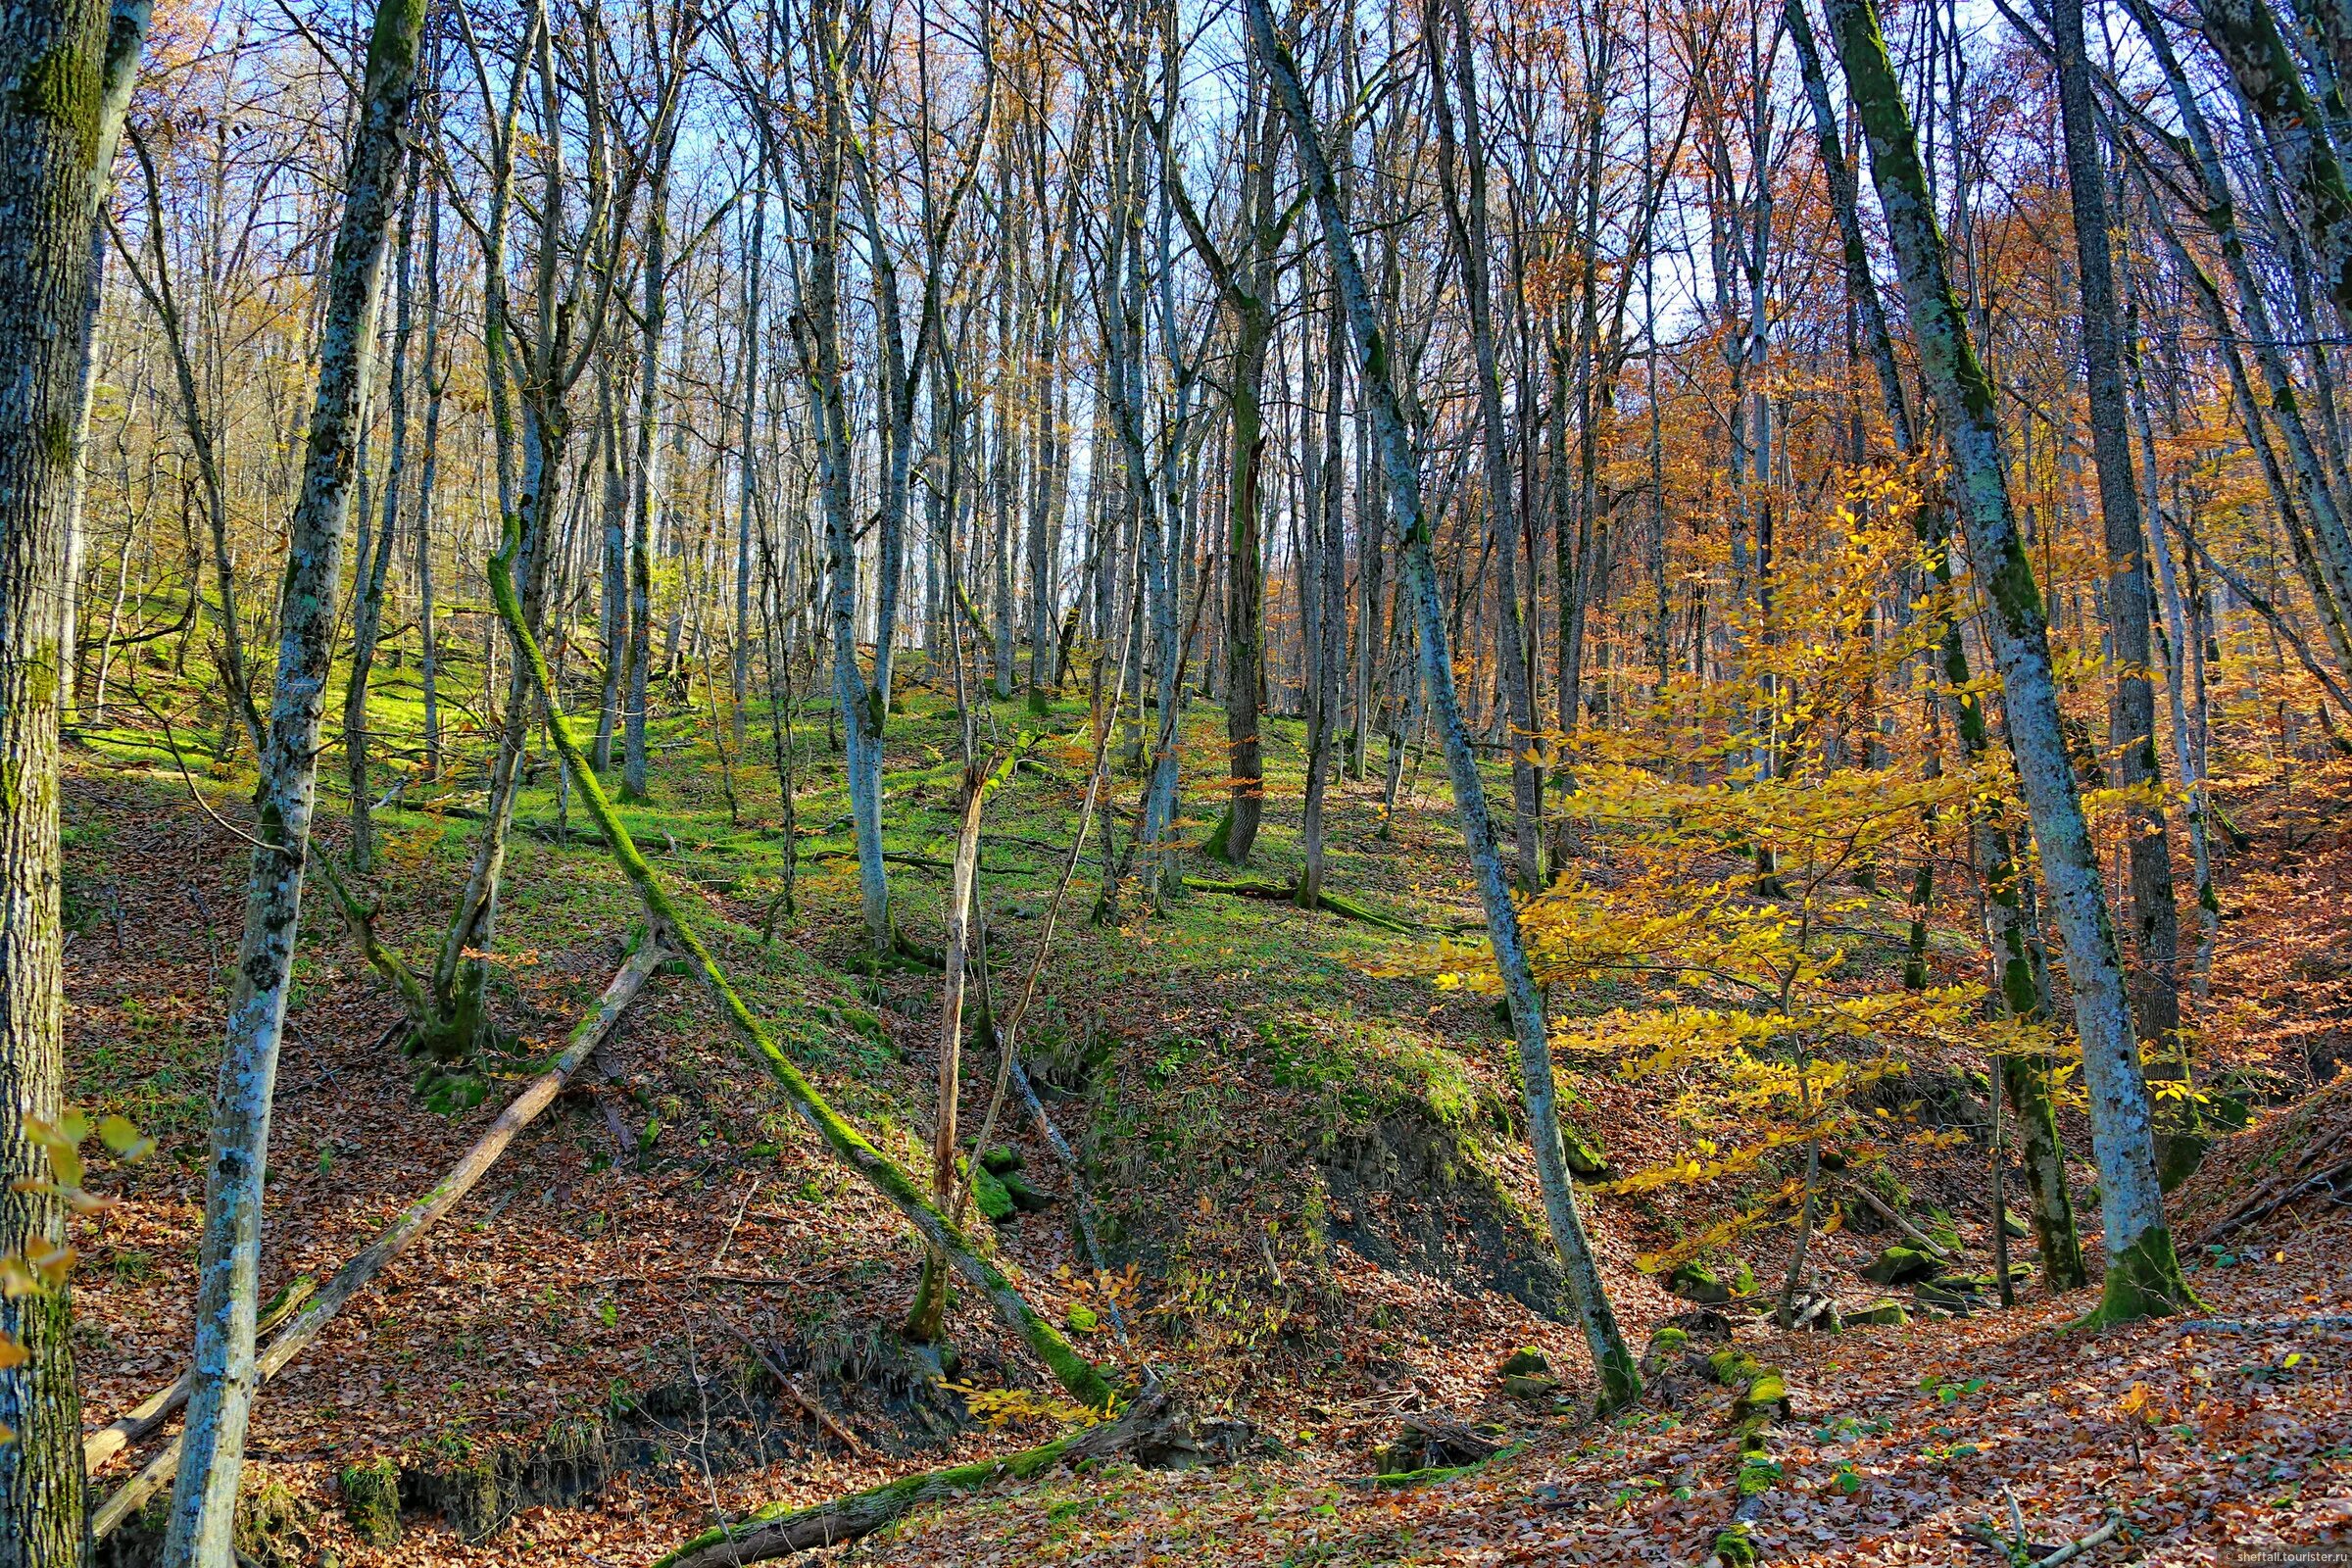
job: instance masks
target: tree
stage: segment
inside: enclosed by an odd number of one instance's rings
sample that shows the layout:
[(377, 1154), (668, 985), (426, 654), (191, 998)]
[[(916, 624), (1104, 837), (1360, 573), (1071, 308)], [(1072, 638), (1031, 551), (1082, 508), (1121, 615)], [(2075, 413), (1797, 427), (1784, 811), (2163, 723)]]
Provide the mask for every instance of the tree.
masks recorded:
[(344, 178), (344, 206), (329, 265), (318, 381), (279, 604), (278, 660), (256, 803), (260, 838), (254, 844), (244, 933), (230, 992), (223, 1062), (215, 1103), (196, 1308), (195, 1376), (186, 1417), (184, 1460), (173, 1489), (164, 1559), (169, 1568), (214, 1568), (227, 1561), (248, 1417), (256, 1383), (254, 1345), (263, 1192), (272, 1094), (289, 989), (317, 779), (318, 732), (334, 637), (342, 549), (352, 488), (363, 396), (373, 359), (376, 312), (404, 136), (413, 105), (424, 8), (421, 0), (380, 0), (368, 47), (357, 124)]
[(1640, 1396), (1641, 1376), (1619, 1329), (1570, 1191), (1543, 1004), (1530, 970), (1509, 884), (1494, 838), (1477, 758), (1454, 688), (1445, 612), (1431, 557), (1431, 525), (1422, 506), (1419, 467), (1390, 375), (1388, 354), (1340, 198), (1297, 67), (1275, 30), (1266, 0), (1247, 0), (1249, 23), (1258, 60), (1292, 131), (1293, 146), (1322, 223), (1324, 246), (1356, 351), (1362, 395), (1371, 412), (1391, 497), (1392, 515), (1403, 548), (1403, 587), (1413, 603), (1427, 702), (1446, 747), (1461, 825), (1517, 1040), (1523, 1093), (1548, 1224), (1601, 1386), (1601, 1404), (1612, 1409)]
[[(32, 0), (0, 13), (0, 347), (10, 371), (0, 389), (0, 757), (6, 768), (5, 809), (0, 811), (0, 1258), (50, 1260), (65, 1253), (65, 1202), (47, 1184), (53, 1170), (37, 1125), (61, 1120), (64, 1060), (57, 732), (63, 687), (72, 678), (70, 544), (82, 481), (79, 434), (86, 418), (94, 230), (150, 16), (139, 1)], [(24, 1292), (13, 1279), (0, 1304), (0, 1566), (34, 1568), (79, 1560), (84, 1538), (79, 1406), (65, 1288)]]
[(2111, 1322), (2175, 1311), (2193, 1301), (2175, 1254), (2155, 1169), (2148, 1092), (2125, 992), (2121, 959), (2059, 714), (2043, 603), (2011, 507), (1992, 392), (1948, 281), (1941, 235), (1930, 202), (1910, 116), (1886, 54), (1873, 0), (1832, 0), (1830, 15), (1898, 267), (1926, 383), (1943, 422), (1953, 458), (1958, 504), (1988, 604), (1986, 628), (2002, 682), (2009, 731), (2052, 906), (2066, 948), (2101, 1189), (2108, 1278), (2099, 1319)]

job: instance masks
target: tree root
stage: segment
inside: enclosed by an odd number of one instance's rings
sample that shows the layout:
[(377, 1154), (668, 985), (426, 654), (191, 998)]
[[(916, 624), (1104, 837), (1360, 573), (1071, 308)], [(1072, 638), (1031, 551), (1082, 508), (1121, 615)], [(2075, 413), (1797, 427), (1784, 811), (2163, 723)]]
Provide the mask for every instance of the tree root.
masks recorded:
[(1019, 1452), (909, 1477), (855, 1494), (765, 1518), (755, 1518), (705, 1533), (661, 1559), (654, 1568), (728, 1568), (854, 1541), (876, 1532), (919, 1505), (982, 1488), (1000, 1480), (1026, 1480), (1067, 1462), (1119, 1455), (1152, 1467), (1176, 1469), (1238, 1458), (1244, 1435), (1235, 1425), (1200, 1431), (1164, 1391), (1155, 1386), (1145, 1391), (1119, 1418)]
[[(1195, 891), (1292, 903), (1298, 901), (1298, 885), (1251, 879), (1226, 880), (1208, 878), (1184, 877), (1184, 886)], [(1374, 909), (1347, 896), (1324, 891), (1318, 895), (1317, 908), (1398, 934), (1419, 935), (1423, 929), (1420, 925)]]

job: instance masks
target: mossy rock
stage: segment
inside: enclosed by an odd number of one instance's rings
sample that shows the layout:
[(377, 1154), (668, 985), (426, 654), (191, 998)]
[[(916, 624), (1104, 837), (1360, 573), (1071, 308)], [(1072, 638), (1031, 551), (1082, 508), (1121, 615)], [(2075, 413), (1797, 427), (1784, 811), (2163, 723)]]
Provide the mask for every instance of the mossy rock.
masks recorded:
[(1739, 1405), (1746, 1412), (1771, 1412), (1786, 1413), (1790, 1403), (1785, 1378), (1777, 1369), (1766, 1369), (1754, 1376), (1739, 1398)]
[(1609, 1180), (1613, 1173), (1605, 1151), (1597, 1139), (1581, 1129), (1573, 1120), (1561, 1118), (1561, 1130), (1566, 1164), (1574, 1178), (1591, 1181)]
[(1901, 1327), (1909, 1322), (1909, 1313), (1901, 1303), (1890, 1299), (1884, 1299), (1868, 1307), (1843, 1315), (1843, 1322), (1847, 1327), (1872, 1326)]
[(1090, 1334), (1098, 1332), (1101, 1326), (1100, 1316), (1094, 1309), (1082, 1303), (1072, 1303), (1066, 1308), (1065, 1319), (1067, 1327), (1075, 1333)]
[(2000, 1212), (2000, 1223), (2004, 1234), (2013, 1240), (2024, 1240), (2030, 1238), (2032, 1233), (2029, 1223), (2018, 1215), (2015, 1211), (2004, 1206)]
[(1021, 1170), (1024, 1166), (1024, 1158), (1020, 1153), (1007, 1148), (994, 1148), (983, 1154), (981, 1161), (983, 1169), (992, 1175), (1002, 1177), (1009, 1173)]
[(1502, 1377), (1503, 1392), (1511, 1397), (1528, 1401), (1540, 1401), (1551, 1398), (1558, 1393), (1560, 1386), (1558, 1378), (1545, 1375), (1510, 1374)]
[(1694, 1260), (1676, 1265), (1667, 1278), (1667, 1290), (1685, 1299), (1704, 1304), (1718, 1304), (1731, 1300), (1734, 1295), (1732, 1289), (1721, 1282), (1710, 1268)]
[(958, 1158), (959, 1170), (971, 1179), (973, 1202), (983, 1216), (993, 1222), (1004, 1223), (1013, 1218), (1017, 1211), (1012, 1198), (1002, 1181), (988, 1171), (984, 1162), (977, 1172), (971, 1171), (968, 1160)]
[(999, 1177), (999, 1184), (1018, 1211), (1029, 1213), (1042, 1212), (1051, 1207), (1054, 1200), (1052, 1197), (1037, 1190), (1017, 1173), (1004, 1173)]
[(1546, 1356), (1538, 1349), (1530, 1347), (1517, 1349), (1501, 1364), (1500, 1373), (1504, 1376), (1547, 1376), (1552, 1374), (1553, 1369)]
[(1897, 1245), (1886, 1249), (1876, 1261), (1862, 1271), (1863, 1277), (1881, 1285), (1892, 1286), (1910, 1284), (1932, 1278), (1939, 1272), (1941, 1265), (1931, 1254), (1916, 1249)]

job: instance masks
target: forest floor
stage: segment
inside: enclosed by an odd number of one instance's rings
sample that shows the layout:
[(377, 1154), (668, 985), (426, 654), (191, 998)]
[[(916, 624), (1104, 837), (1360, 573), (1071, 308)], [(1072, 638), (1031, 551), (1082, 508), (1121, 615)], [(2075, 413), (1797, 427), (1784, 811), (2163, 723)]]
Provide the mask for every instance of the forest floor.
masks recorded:
[[(1101, 1463), (929, 1507), (841, 1556), (869, 1563), (1697, 1562), (1747, 1492), (1753, 1543), (1775, 1564), (1998, 1562), (1962, 1528), (2020, 1509), (2033, 1542), (2057, 1544), (2123, 1516), (2091, 1561), (2256, 1563), (2262, 1550), (2352, 1542), (2352, 1212), (2304, 1202), (2208, 1248), (2201, 1234), (2286, 1159), (2347, 1141), (2347, 1082), (2297, 1112), (2284, 1094), (2192, 1184), (2181, 1232), (2209, 1316), (2087, 1336), (2069, 1327), (2096, 1298), (2025, 1289), (2018, 1308), (1809, 1335), (1731, 1311), (1737, 1347), (1783, 1374), (1789, 1399), (1754, 1459), (1725, 1430), (1733, 1396), (1673, 1356), (1642, 1407), (1599, 1422), (1544, 1238), (1508, 1037), (1486, 999), (1395, 972), (1419, 936), (1263, 899), (1196, 891), (1163, 914), (1090, 921), (1102, 872), (1089, 853), (1023, 1045), (1054, 1117), (1084, 1157), (1118, 1277), (1094, 1279), (1073, 1252), (1070, 1190), (1015, 1104), (999, 1137), (1051, 1206), (983, 1230), (1032, 1300), (1131, 1380), (1154, 1371), (1199, 1413), (1250, 1423), (1243, 1463), (1176, 1472)], [(920, 1254), (895, 1211), (826, 1155), (691, 980), (658, 975), (596, 1061), (461, 1205), (261, 1396), (250, 1444), (251, 1557), (265, 1564), (646, 1563), (712, 1522), (1045, 1442), (1069, 1414), (991, 1314), (957, 1300), (949, 1371), (898, 1344)], [(173, 1377), (185, 1354), (223, 985), (241, 918), (250, 761), (205, 762), (192, 736), (131, 709), (70, 745), (65, 798), (72, 1097), (154, 1134), (159, 1153), (101, 1178), (120, 1204), (77, 1225), (74, 1293), (86, 1421), (97, 1427)], [(454, 1161), (605, 985), (639, 921), (633, 895), (574, 810), (564, 836), (549, 759), (523, 797), (501, 917), (495, 1003), (519, 1041), (470, 1110), (428, 1109), (398, 1045), (400, 1010), (316, 889), (306, 910), (272, 1132), (263, 1291), (330, 1272)], [(652, 802), (621, 813), (752, 1005), (839, 1109), (908, 1169), (924, 1169), (936, 1076), (937, 975), (862, 964), (845, 791), (820, 710), (801, 721), (800, 910), (762, 937), (784, 854), (762, 709), (729, 778), (699, 692), (659, 722)], [(2345, 1051), (2352, 1020), (2352, 770), (2247, 766), (2224, 796), (2251, 847), (2226, 864), (2219, 994), (2278, 1020), (2275, 1082), (2300, 1091)], [(984, 746), (1035, 731), (1034, 758), (990, 804), (981, 876), (1000, 998), (1029, 955), (1077, 815), (1089, 755), (1082, 701), (994, 705)], [(1434, 937), (1476, 919), (1436, 756), (1384, 832), (1378, 777), (1335, 788), (1329, 885)], [(916, 670), (890, 724), (885, 830), (905, 928), (935, 944), (960, 784), (953, 703)], [(381, 936), (426, 961), (465, 877), (479, 763), (379, 814)], [(1946, 1135), (1908, 1155), (1895, 1202), (1989, 1265), (1989, 1215), (1968, 1064), (1919, 1061), (1900, 1102)], [(1586, 1196), (1606, 1279), (1635, 1345), (1690, 1307), (1635, 1259), (1712, 1221), (1730, 1193)], [(1562, 1071), (1572, 1120), (1620, 1174), (1680, 1152), (1667, 1089), (1581, 1060)], [(1503, 1452), (1458, 1475), (1383, 1487), (1375, 1454), (1410, 1417), (1485, 1428)], [(1298, 869), (1298, 726), (1270, 719), (1268, 824), (1247, 876), (1285, 883)], [(1201, 704), (1189, 716), (1183, 837), (1205, 838), (1223, 798), (1222, 715)], [(1818, 1239), (1815, 1273), (1850, 1313), (1888, 1295), (1857, 1273), (1894, 1236), (1857, 1231)], [(405, 1514), (354, 1523), (343, 1474), (389, 1457)], [(416, 744), (415, 670), (383, 673), (374, 720), (399, 755)], [(1519, 1348), (1544, 1353), (1561, 1382), (1506, 1395), (1497, 1369)], [(977, 1128), (997, 1062), (967, 1050), (962, 1124)], [(321, 838), (340, 851), (339, 750), (322, 768)], [(787, 1375), (858, 1441), (855, 1450), (803, 1415), (779, 1384)], [(1938, 932), (1935, 959), (1955, 978), (1975, 960), (1961, 929)], [(143, 1562), (152, 1539), (138, 1522), (110, 1542), (108, 1561)], [(152, 1439), (94, 1478), (103, 1495), (154, 1451)], [(1770, 1240), (1718, 1266), (1785, 1267)], [(1889, 897), (1881, 933), (1890, 952), (1905, 912)], [(1238, 874), (1189, 854), (1192, 875)]]

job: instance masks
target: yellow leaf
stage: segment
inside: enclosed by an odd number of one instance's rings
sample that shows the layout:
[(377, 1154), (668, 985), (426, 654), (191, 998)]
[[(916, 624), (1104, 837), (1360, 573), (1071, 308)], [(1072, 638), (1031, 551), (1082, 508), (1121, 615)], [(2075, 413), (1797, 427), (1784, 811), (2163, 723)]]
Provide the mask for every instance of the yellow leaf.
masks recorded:
[(128, 1119), (118, 1114), (109, 1114), (99, 1123), (98, 1132), (103, 1144), (119, 1157), (126, 1161), (137, 1161), (153, 1152), (157, 1146), (154, 1139), (143, 1134)]

